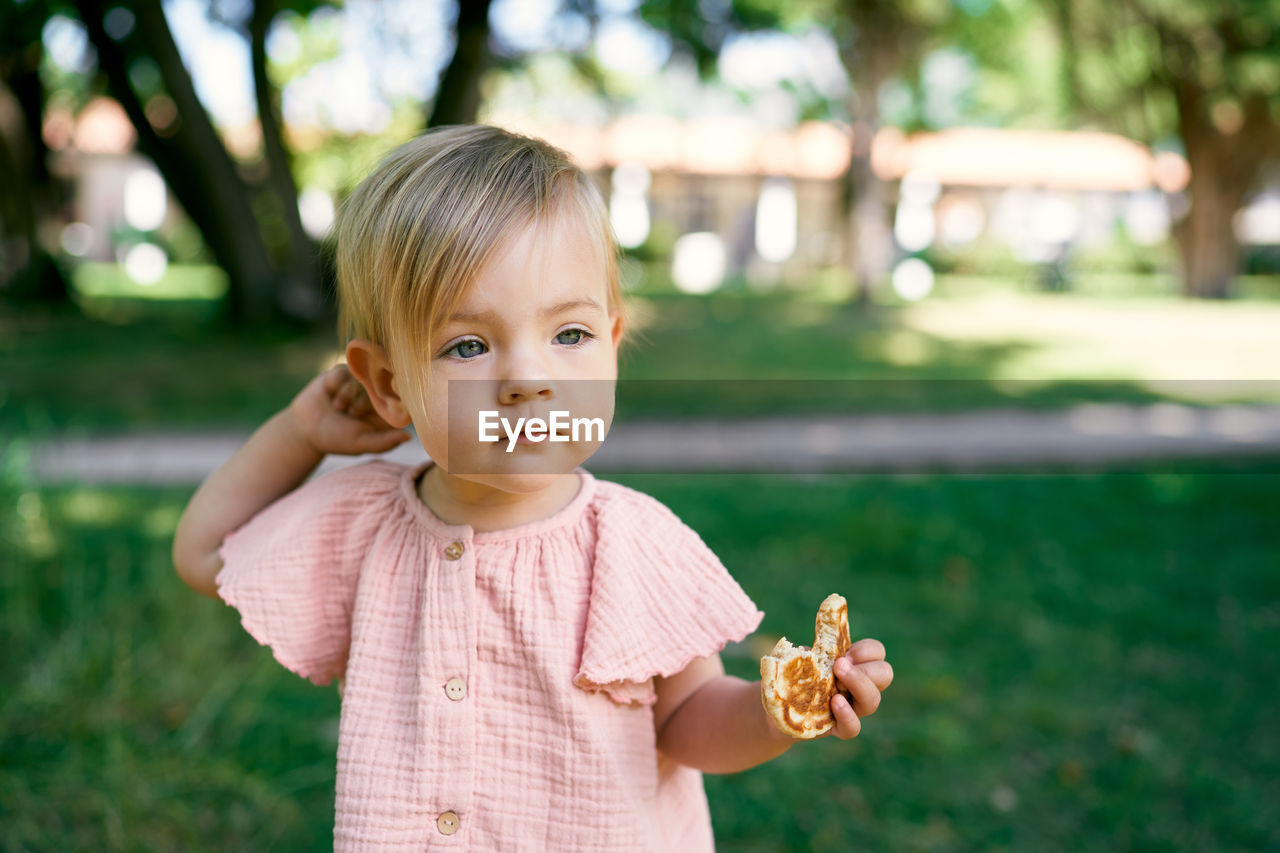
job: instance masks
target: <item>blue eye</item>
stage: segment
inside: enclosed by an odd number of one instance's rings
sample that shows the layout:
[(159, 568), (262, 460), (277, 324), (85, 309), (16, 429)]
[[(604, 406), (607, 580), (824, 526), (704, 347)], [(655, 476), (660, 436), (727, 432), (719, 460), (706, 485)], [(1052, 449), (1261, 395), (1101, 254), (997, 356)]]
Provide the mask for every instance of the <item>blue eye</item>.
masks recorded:
[(473, 339), (461, 341), (447, 350), (445, 355), (453, 355), (458, 358), (465, 359), (470, 359), (485, 353), (487, 349), (481, 341)]
[(579, 328), (573, 328), (564, 330), (557, 334), (555, 340), (562, 345), (571, 346), (576, 346), (581, 344), (595, 336), (586, 330)]

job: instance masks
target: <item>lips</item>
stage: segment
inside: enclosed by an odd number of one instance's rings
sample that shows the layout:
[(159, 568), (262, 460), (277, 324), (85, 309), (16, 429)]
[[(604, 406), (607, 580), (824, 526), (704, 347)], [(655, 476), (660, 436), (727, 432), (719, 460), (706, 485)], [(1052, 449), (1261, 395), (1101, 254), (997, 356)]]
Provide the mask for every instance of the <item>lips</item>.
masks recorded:
[(548, 432), (536, 442), (531, 439), (523, 430), (516, 439), (516, 444), (573, 444), (571, 433), (567, 432), (558, 432), (554, 434), (558, 439), (564, 439), (553, 442), (551, 440), (552, 433)]

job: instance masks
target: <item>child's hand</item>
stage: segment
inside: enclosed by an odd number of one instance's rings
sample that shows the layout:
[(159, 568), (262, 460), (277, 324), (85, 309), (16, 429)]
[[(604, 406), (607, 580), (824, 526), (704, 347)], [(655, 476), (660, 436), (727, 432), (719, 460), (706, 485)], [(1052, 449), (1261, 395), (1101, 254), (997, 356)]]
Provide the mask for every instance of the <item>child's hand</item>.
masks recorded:
[(861, 719), (874, 713), (880, 704), (881, 692), (889, 686), (893, 679), (893, 669), (885, 659), (885, 647), (876, 639), (863, 639), (852, 644), (846, 653), (834, 665), (833, 672), (839, 682), (849, 691), (853, 698), (852, 704), (842, 695), (838, 693), (832, 698), (831, 708), (837, 724), (830, 734), (841, 739), (852, 739), (860, 733)]
[(386, 452), (412, 437), (408, 432), (389, 425), (375, 412), (362, 385), (350, 374), (346, 364), (334, 367), (312, 380), (293, 400), (288, 410), (289, 419), (301, 439), (321, 453), (349, 455)]

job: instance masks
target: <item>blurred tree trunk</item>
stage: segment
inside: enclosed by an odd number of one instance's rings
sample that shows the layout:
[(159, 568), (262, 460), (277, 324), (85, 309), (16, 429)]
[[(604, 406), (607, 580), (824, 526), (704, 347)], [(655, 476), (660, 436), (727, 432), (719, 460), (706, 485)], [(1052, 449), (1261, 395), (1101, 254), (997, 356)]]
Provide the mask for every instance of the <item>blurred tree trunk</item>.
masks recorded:
[(293, 175), (291, 157), (283, 139), (283, 121), (279, 89), (270, 80), (267, 67), (266, 40), (271, 24), (280, 8), (278, 0), (255, 0), (249, 22), (249, 40), (256, 101), (268, 171), (268, 185), (276, 201), (288, 235), (287, 250), (279, 253), (277, 265), (284, 273), (279, 293), (280, 299), (291, 313), (311, 319), (319, 318), (327, 309), (316, 246), (302, 225), (298, 204), (298, 191)]
[(878, 116), (862, 111), (850, 130), (850, 161), (846, 176), (847, 198), (846, 216), (850, 267), (854, 276), (857, 302), (864, 306), (870, 304), (873, 291), (889, 272), (893, 251), (893, 238), (889, 222), (891, 211), (884, 182), (875, 175), (871, 167), (871, 143), (880, 126)]
[(428, 127), (451, 124), (473, 123), (478, 113), (481, 97), (479, 80), (493, 59), (489, 46), (489, 13), (492, 0), (458, 0), (455, 48), (449, 63), (441, 78), (427, 121)]
[(841, 18), (839, 54), (851, 84), (849, 111), (851, 116), (850, 159), (846, 180), (846, 213), (848, 225), (850, 259), (859, 304), (868, 304), (875, 287), (888, 275), (893, 258), (891, 207), (885, 183), (874, 174), (871, 164), (871, 143), (882, 125), (877, 97), (881, 87), (923, 44), (924, 32), (905, 16), (901, 3), (890, 0), (841, 0), (839, 11)]
[(1258, 95), (1246, 103), (1238, 127), (1229, 126), (1230, 134), (1214, 125), (1206, 93), (1192, 80), (1183, 77), (1174, 81), (1179, 127), (1191, 172), (1189, 187), (1190, 205), (1185, 218), (1175, 224), (1174, 233), (1182, 261), (1186, 296), (1223, 299), (1232, 296), (1232, 281), (1239, 268), (1239, 243), (1233, 228), (1233, 218), (1268, 157), (1280, 154), (1280, 127), (1272, 117), (1266, 101)]
[[(245, 183), (198, 97), (170, 31), (159, 0), (140, 0), (129, 5), (137, 22), (130, 33), (117, 41), (106, 34), (102, 17), (114, 4), (97, 0), (76, 0), (75, 4), (97, 51), (100, 71), (105, 75), (109, 92), (123, 106), (137, 132), (139, 150), (154, 161), (174, 195), (199, 228), (217, 263), (226, 271), (230, 280), (229, 312), (232, 322), (261, 324), (283, 316), (276, 295), (278, 275), (272, 266), (253, 207), (251, 188)], [(176, 105), (178, 121), (162, 135), (149, 123), (144, 106), (128, 78), (133, 60), (148, 56), (158, 66), (165, 89)]]
[(42, 136), (44, 89), (38, 73), (43, 54), (42, 30), (49, 13), (33, 4), (20, 6), (7, 2), (0, 6), (3, 33), (0, 37), (0, 295), (25, 301), (64, 302), (70, 297), (66, 281), (56, 262), (40, 240), (40, 225), (54, 218), (64, 190), (49, 168), (49, 151)]

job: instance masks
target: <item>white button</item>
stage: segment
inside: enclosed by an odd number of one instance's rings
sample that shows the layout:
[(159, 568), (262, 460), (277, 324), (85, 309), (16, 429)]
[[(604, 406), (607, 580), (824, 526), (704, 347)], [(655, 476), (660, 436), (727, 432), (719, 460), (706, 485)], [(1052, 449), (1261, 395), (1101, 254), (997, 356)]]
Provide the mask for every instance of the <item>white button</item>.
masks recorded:
[(457, 832), (459, 825), (459, 818), (456, 812), (448, 811), (438, 816), (437, 825), (439, 832), (445, 835), (451, 835)]
[(466, 695), (466, 682), (461, 678), (453, 678), (446, 683), (445, 688), (446, 695), (453, 701), (461, 701)]

